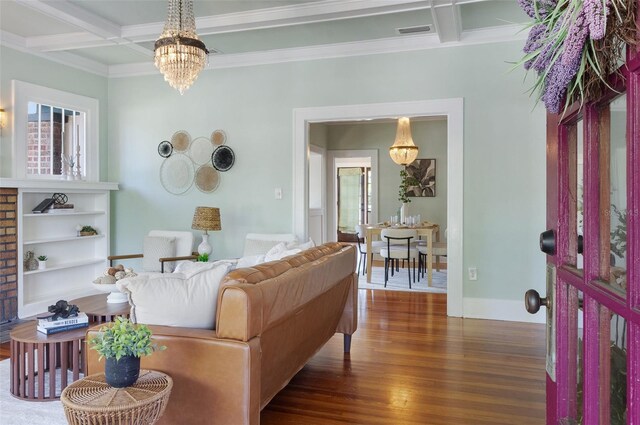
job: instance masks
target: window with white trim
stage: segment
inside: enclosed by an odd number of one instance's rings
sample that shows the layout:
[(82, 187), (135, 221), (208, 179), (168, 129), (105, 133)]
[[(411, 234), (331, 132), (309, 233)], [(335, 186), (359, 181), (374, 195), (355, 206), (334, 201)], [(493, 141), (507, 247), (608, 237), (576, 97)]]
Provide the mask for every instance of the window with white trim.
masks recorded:
[(98, 154), (99, 150), (98, 111), (98, 101), (95, 99), (15, 80), (13, 82), (14, 101), (14, 169), (17, 178), (36, 179), (57, 179), (98, 181), (99, 171)]

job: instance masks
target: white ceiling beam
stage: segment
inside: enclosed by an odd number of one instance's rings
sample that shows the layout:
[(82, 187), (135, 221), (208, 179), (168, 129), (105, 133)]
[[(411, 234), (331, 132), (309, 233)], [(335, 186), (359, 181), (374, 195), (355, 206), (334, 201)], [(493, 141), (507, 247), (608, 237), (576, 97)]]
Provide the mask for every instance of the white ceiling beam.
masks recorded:
[(434, 25), (441, 42), (443, 43), (459, 41), (462, 33), (460, 9), (455, 0), (433, 0), (431, 11)]
[[(435, 34), (421, 34), (372, 40), (303, 47), (288, 48), (275, 50), (232, 54), (214, 55), (210, 57), (209, 62), (204, 71), (217, 69), (232, 68), (270, 64), (368, 55), (440, 49), (480, 44), (495, 43), (526, 39), (527, 34), (522, 29), (523, 25), (509, 25), (468, 31), (463, 33), (460, 41), (446, 44), (441, 43)], [(147, 75), (160, 75), (151, 62), (144, 62), (109, 66), (109, 78), (116, 78)]]
[(75, 26), (105, 39), (113, 39), (121, 37), (121, 27), (118, 25), (100, 16), (90, 12), (85, 9), (65, 0), (46, 2), (39, 0), (16, 0), (17, 3), (30, 8), (48, 16)]
[(44, 52), (71, 50), (92, 47), (100, 47), (112, 45), (122, 45), (150, 57), (153, 56), (153, 52), (122, 37), (122, 30), (120, 26), (104, 18), (65, 0), (46, 2), (39, 0), (15, 0), (20, 4), (30, 8), (45, 15), (77, 27), (86, 31), (49, 36), (27, 37), (26, 42), (28, 47)]
[[(385, 0), (325, 0), (322, 1), (295, 5), (209, 16), (196, 18), (197, 31), (199, 35), (206, 35), (295, 25), (385, 14), (428, 9), (430, 5), (430, 0), (397, 0), (393, 1)], [(162, 31), (164, 23), (160, 22), (146, 24), (122, 26), (122, 37), (138, 42), (154, 40)]]

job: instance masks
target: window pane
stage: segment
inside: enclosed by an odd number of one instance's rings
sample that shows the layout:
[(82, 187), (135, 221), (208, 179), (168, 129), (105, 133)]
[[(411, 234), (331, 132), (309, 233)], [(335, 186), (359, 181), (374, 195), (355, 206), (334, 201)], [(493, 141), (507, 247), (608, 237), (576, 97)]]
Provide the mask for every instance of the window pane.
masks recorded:
[(602, 406), (602, 423), (609, 423), (613, 425), (627, 425), (627, 419), (627, 322), (623, 317), (610, 313), (604, 306), (601, 322), (602, 345), (601, 350), (601, 360), (605, 367), (601, 369), (601, 389), (602, 399), (609, 401)]
[(61, 176), (69, 179), (80, 178), (85, 175), (84, 165), (86, 161), (85, 153), (86, 113), (34, 102), (28, 102), (27, 137), (27, 174), (31, 175), (52, 176)]
[[(580, 120), (577, 124), (577, 147), (576, 151), (577, 157), (577, 180), (576, 178), (577, 186), (577, 209), (576, 226), (577, 238), (578, 238), (584, 235), (584, 204), (583, 200), (584, 188), (584, 145), (583, 120)], [(578, 269), (583, 269), (583, 256), (578, 250), (577, 254), (576, 265)]]
[(338, 230), (342, 233), (355, 233), (355, 226), (359, 223), (360, 215), (361, 177), (362, 173), (361, 168), (338, 168), (338, 196), (339, 200), (338, 217)]
[(626, 294), (627, 282), (627, 195), (626, 146), (626, 95), (621, 95), (600, 112), (601, 158), (600, 165), (602, 169), (601, 176), (602, 197), (601, 218), (602, 227), (601, 232), (601, 277), (608, 287), (621, 294)]

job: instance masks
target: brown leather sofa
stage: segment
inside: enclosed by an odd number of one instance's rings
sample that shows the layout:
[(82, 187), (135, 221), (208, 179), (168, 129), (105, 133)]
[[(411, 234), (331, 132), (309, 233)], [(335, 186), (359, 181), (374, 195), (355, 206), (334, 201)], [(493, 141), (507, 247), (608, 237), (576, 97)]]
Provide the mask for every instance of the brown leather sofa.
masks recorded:
[[(256, 425), (260, 423), (260, 412), (321, 347), (336, 333), (344, 333), (345, 352), (349, 352), (351, 336), (357, 328), (357, 277), (355, 273), (356, 251), (352, 245), (329, 243), (281, 260), (229, 272), (219, 287), (216, 330), (196, 329), (150, 325), (157, 343), (167, 346), (167, 350), (142, 358), (141, 367), (165, 372), (173, 378), (174, 385), (167, 408), (159, 424)], [(99, 363), (95, 350), (87, 350), (87, 373), (92, 374), (104, 371), (104, 363)], [(90, 334), (96, 332), (97, 327), (89, 330)]]

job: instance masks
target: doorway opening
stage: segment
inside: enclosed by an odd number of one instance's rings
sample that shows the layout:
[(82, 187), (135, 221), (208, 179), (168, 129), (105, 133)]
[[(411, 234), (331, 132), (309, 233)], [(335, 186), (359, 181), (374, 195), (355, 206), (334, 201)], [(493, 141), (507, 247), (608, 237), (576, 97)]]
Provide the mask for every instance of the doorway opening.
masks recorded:
[(463, 161), (463, 149), (464, 103), (462, 98), (370, 104), (299, 108), (294, 110), (294, 154), (293, 158), (294, 180), (299, 183), (294, 186), (293, 201), (293, 231), (301, 238), (307, 238), (309, 229), (308, 163), (310, 144), (310, 124), (341, 121), (354, 121), (404, 116), (415, 117), (444, 116), (447, 120), (447, 184), (448, 188), (447, 209), (447, 315), (461, 317), (463, 312), (463, 169), (460, 165)]
[(340, 242), (357, 242), (356, 230), (356, 226), (360, 224), (369, 223), (369, 218), (371, 211), (371, 163), (370, 158), (358, 158), (354, 161), (349, 159), (337, 158), (335, 164), (336, 169), (334, 174), (336, 179), (337, 201), (335, 213), (337, 217), (337, 240)]

